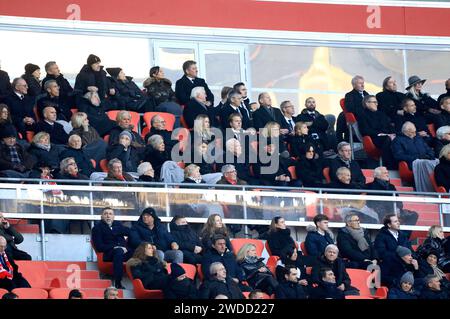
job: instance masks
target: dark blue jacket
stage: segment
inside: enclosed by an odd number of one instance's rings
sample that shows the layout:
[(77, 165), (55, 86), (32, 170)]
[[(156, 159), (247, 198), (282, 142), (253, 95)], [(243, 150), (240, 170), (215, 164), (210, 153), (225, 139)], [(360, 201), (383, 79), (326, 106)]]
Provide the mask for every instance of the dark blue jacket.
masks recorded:
[(171, 243), (176, 242), (172, 235), (166, 230), (165, 226), (163, 226), (159, 220), (155, 220), (154, 228), (151, 230), (142, 220), (140, 217), (137, 222), (133, 225), (130, 232), (129, 241), (131, 247), (135, 249), (140, 243), (144, 242), (148, 242), (156, 246), (160, 250), (164, 251), (171, 250)]
[(396, 252), (397, 246), (402, 246), (408, 248), (413, 252), (410, 241), (409, 243), (409, 238), (401, 231), (399, 231), (398, 242), (395, 238), (389, 231), (387, 226), (383, 226), (378, 233), (375, 239), (374, 246), (379, 258), (382, 260), (389, 256), (396, 256)]
[(359, 248), (358, 243), (351, 235), (347, 229), (348, 228), (344, 227), (338, 230), (337, 243), (341, 257), (347, 258), (351, 261), (362, 262), (366, 259), (371, 260), (376, 259), (376, 252), (367, 230), (364, 230), (364, 236), (370, 247), (367, 250), (363, 251)]
[(427, 145), (422, 137), (416, 136), (412, 139), (400, 133), (392, 142), (392, 148), (393, 156), (396, 161), (406, 161), (411, 170), (412, 166), (412, 162), (417, 159), (422, 158), (433, 159), (435, 158), (433, 150)]
[(81, 69), (79, 73), (76, 77), (74, 90), (81, 96), (88, 92), (87, 88), (90, 86), (96, 86), (98, 89), (98, 94), (101, 100), (105, 99), (107, 92), (109, 88), (109, 84), (107, 80), (106, 72), (103, 70), (103, 66), (101, 66), (100, 71), (93, 71), (89, 65), (85, 64)]
[[(270, 232), (267, 241), (272, 255), (279, 256), (281, 257), (286, 255), (288, 251), (296, 247), (295, 243), (290, 234), (290, 228), (283, 229), (285, 230), (279, 229), (274, 232)], [(297, 253), (301, 256), (301, 252)]]
[(304, 287), (301, 285), (297, 283), (286, 281), (284, 281), (277, 286), (275, 294), (276, 295), (276, 299), (307, 299), (307, 294)]
[(47, 164), (50, 168), (54, 169), (59, 170), (60, 159), (62, 161), (61, 155), (64, 148), (60, 146), (52, 144), (49, 151), (47, 151), (38, 147), (32, 143), (28, 151), (35, 159), (35, 163), (43, 163)]
[(306, 237), (305, 242), (307, 252), (308, 256), (321, 256), (324, 252), (326, 247), (330, 244), (334, 244), (334, 242), (329, 233), (325, 232), (324, 236), (320, 234), (315, 230), (313, 231), (309, 231)]
[(336, 284), (322, 281), (320, 281), (317, 285), (317, 287), (312, 288), (310, 292), (310, 299), (345, 299), (345, 297), (344, 292), (338, 289)]
[(130, 235), (130, 228), (123, 226), (121, 222), (117, 221), (113, 221), (112, 228), (111, 228), (103, 221), (101, 221), (96, 224), (92, 230), (92, 242), (94, 247), (97, 252), (103, 252), (105, 253), (112, 250), (116, 246), (127, 247), (127, 243), (124, 237)]
[(61, 153), (61, 159), (67, 158), (68, 157), (72, 157), (74, 158), (81, 173), (89, 177), (95, 170), (90, 159), (87, 158), (82, 149), (76, 149), (69, 147)]
[(236, 278), (240, 281), (244, 280), (244, 273), (241, 267), (237, 263), (235, 257), (232, 252), (228, 250), (222, 255), (218, 253), (217, 249), (211, 248), (205, 252), (202, 262), (202, 271), (206, 279), (213, 279), (209, 273), (210, 265), (215, 262), (219, 262), (224, 265), (227, 273), (227, 278)]
[(174, 222), (170, 222), (170, 231), (172, 235), (179, 245), (179, 249), (189, 251), (193, 253), (195, 246), (199, 246), (202, 247), (202, 243), (198, 234), (188, 225), (178, 225)]
[(423, 289), (420, 294), (419, 299), (438, 300), (444, 300), (449, 299), (450, 296), (448, 294), (445, 290), (442, 290), (442, 286), (440, 291), (435, 291), (431, 290), (428, 288)]
[(400, 280), (404, 273), (409, 271), (413, 273), (415, 278), (418, 278), (418, 271), (415, 271), (414, 267), (410, 264), (407, 264), (397, 255), (393, 256), (385, 257), (380, 265), (381, 271), (381, 281), (382, 285), (389, 287), (399, 284)]
[(331, 268), (336, 278), (336, 285), (339, 286), (343, 283), (346, 291), (352, 289), (351, 280), (346, 270), (345, 264), (342, 258), (338, 258), (333, 262), (331, 262), (323, 256), (318, 257), (312, 267), (311, 279), (312, 283), (319, 283), (322, 281), (320, 277), (320, 270), (323, 268)]
[(406, 292), (401, 289), (402, 288), (398, 286), (390, 288), (388, 294), (388, 299), (407, 299), (411, 300), (418, 299), (418, 296), (417, 294), (413, 289), (412, 292)]

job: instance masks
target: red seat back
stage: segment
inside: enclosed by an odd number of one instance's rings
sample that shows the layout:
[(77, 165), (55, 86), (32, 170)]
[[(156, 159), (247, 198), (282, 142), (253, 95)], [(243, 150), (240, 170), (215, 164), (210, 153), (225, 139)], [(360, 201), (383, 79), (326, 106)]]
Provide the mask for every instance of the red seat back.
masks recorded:
[(16, 288), (11, 291), (17, 295), (19, 299), (47, 299), (48, 297), (48, 293), (46, 290), (38, 288)]
[(251, 244), (255, 245), (257, 254), (259, 257), (263, 255), (262, 254), (264, 249), (264, 245), (262, 241), (257, 239), (239, 238), (235, 238), (231, 240), (232, 247), (233, 249), (233, 253), (236, 255), (241, 248), (246, 244)]
[(330, 169), (329, 167), (325, 167), (324, 169), (323, 167), (323, 174), (325, 178), (327, 183), (331, 183), (330, 173)]
[(166, 130), (168, 131), (172, 131), (174, 127), (175, 121), (176, 120), (174, 115), (170, 113), (160, 112), (146, 112), (143, 117), (144, 122), (150, 131), (151, 125), (151, 120), (155, 115), (159, 115), (160, 116), (165, 120), (166, 124)]
[(23, 276), (30, 284), (32, 288), (45, 288), (46, 286), (45, 280), (47, 272), (48, 272), (48, 268), (47, 264), (43, 261), (24, 261), (19, 260), (15, 262), (19, 266), (19, 271)]
[(288, 167), (289, 173), (290, 173), (293, 180), (297, 180), (296, 170), (295, 166), (290, 166)]
[[(140, 121), (140, 114), (136, 112), (131, 111), (127, 111), (130, 113), (131, 117), (131, 122), (133, 125), (133, 131), (138, 132), (139, 125)], [(108, 117), (112, 120), (115, 121), (118, 113), (122, 111), (120, 110), (113, 110), (107, 112)]]
[(370, 157), (378, 161), (379, 160), (381, 156), (381, 152), (374, 144), (370, 136), (364, 136), (363, 139), (363, 146), (365, 151), (368, 155)]

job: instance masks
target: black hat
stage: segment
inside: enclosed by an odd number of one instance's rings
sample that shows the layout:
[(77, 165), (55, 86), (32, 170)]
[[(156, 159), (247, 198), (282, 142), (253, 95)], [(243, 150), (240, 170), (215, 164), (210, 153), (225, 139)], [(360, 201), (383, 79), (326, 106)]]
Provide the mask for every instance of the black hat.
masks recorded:
[(101, 62), (100, 58), (97, 56), (93, 54), (90, 54), (87, 59), (87, 64), (90, 66), (96, 63)]
[(17, 136), (17, 132), (14, 126), (10, 124), (5, 125), (1, 126), (0, 131), (0, 138), (15, 137)]
[(408, 90), (413, 86), (418, 83), (421, 82), (422, 84), (425, 83), (426, 79), (419, 79), (421, 78), (415, 75), (414, 75), (412, 76), (408, 79), (408, 84), (409, 84), (407, 88), (406, 86), (406, 90)]
[(186, 273), (184, 269), (178, 264), (176, 263), (172, 263), (171, 266), (171, 270), (170, 277), (174, 279), (175, 279), (182, 275)]
[(140, 220), (142, 217), (142, 216), (146, 214), (152, 216), (154, 218), (155, 222), (160, 221), (159, 217), (156, 214), (155, 210), (153, 208), (149, 207), (147, 208), (145, 208), (142, 212), (140, 216)]
[(26, 64), (24, 68), (25, 70), (25, 74), (27, 74), (31, 75), (34, 71), (41, 69), (40, 68), (39, 66), (31, 63), (27, 63), (29, 64)]
[(117, 78), (119, 74), (122, 69), (122, 68), (117, 67), (115, 68), (106, 68), (106, 70), (113, 78)]

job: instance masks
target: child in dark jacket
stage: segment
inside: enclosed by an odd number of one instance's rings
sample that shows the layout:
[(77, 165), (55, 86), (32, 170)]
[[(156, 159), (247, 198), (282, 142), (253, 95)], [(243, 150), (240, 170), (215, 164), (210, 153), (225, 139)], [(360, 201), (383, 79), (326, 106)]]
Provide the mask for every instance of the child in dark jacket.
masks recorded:
[(176, 263), (171, 263), (171, 270), (167, 287), (164, 291), (164, 295), (165, 299), (198, 299), (198, 291), (192, 279), (188, 278), (184, 269), (180, 265)]
[(414, 277), (412, 273), (411, 272), (408, 272), (404, 273), (400, 280), (400, 283), (396, 286), (391, 288), (388, 293), (388, 299), (418, 299), (418, 295), (414, 289), (413, 290), (414, 282)]

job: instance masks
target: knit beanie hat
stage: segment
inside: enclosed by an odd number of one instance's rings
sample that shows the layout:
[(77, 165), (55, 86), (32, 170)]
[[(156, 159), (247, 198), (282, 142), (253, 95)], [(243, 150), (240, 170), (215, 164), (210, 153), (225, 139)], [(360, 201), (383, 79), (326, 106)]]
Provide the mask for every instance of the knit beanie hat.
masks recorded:
[(12, 124), (7, 124), (2, 126), (1, 125), (0, 132), (0, 138), (15, 137), (17, 136), (17, 132), (15, 128)]
[(403, 257), (407, 255), (411, 255), (411, 250), (407, 248), (402, 246), (398, 246), (396, 250), (396, 254), (397, 253), (399, 257)]
[(414, 277), (412, 273), (412, 272), (407, 271), (409, 272), (404, 273), (400, 280), (400, 283), (406, 282), (412, 284), (410, 285), (414, 285)]
[(117, 67), (115, 68), (106, 68), (106, 71), (112, 76), (110, 77), (117, 78), (119, 74), (122, 69), (122, 68)]
[(131, 133), (127, 130), (123, 130), (119, 135), (119, 139), (123, 136), (125, 135), (129, 137), (130, 141), (133, 141), (133, 137)]
[(100, 58), (97, 56), (93, 54), (90, 54), (87, 59), (87, 65), (91, 66), (92, 65), (96, 63), (101, 62)]
[(178, 264), (176, 263), (172, 263), (171, 266), (171, 270), (170, 277), (173, 279), (175, 279), (184, 274), (185, 274), (185, 270)]
[(33, 72), (41, 68), (37, 65), (31, 63), (27, 63), (29, 64), (26, 64), (24, 68), (25, 70), (25, 74), (31, 75)]

